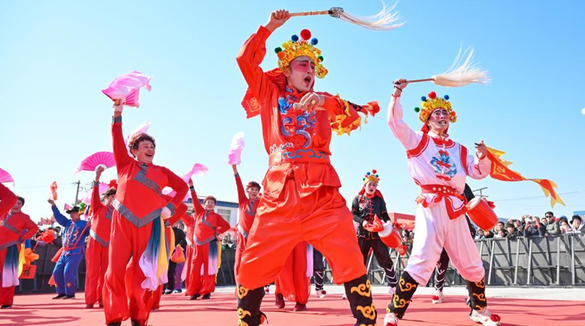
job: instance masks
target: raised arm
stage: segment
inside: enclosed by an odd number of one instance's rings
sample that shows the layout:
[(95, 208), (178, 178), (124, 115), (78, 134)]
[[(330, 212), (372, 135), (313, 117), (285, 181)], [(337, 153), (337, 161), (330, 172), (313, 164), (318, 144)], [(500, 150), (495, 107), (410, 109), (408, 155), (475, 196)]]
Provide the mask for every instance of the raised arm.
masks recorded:
[(113, 151), (116, 164), (118, 171), (119, 171), (121, 167), (133, 162), (134, 160), (129, 156), (124, 139), (122, 129), (122, 117), (123, 105), (120, 100), (116, 100), (114, 106), (115, 111), (114, 112), (112, 123), (112, 129)]
[(387, 121), (390, 128), (397, 139), (402, 143), (406, 150), (410, 150), (416, 148), (420, 141), (422, 136), (413, 131), (403, 120), (403, 110), (400, 101), (400, 97), (404, 88), (405, 88), (408, 83), (405, 79), (399, 79), (395, 81), (394, 88), (394, 94), (391, 96), (391, 100), (388, 109)]
[(102, 173), (105, 169), (105, 168), (101, 166), (97, 168), (96, 173), (95, 179), (93, 183), (92, 192), (91, 203), (92, 209), (95, 213), (99, 208), (105, 207), (104, 206), (101, 200), (99, 192), (99, 188), (100, 178)]
[(234, 174), (238, 195), (238, 202), (240, 206), (247, 203), (248, 200), (243, 184), (236, 165), (232, 165), (232, 167)]
[(68, 219), (62, 214), (56, 206), (54, 201), (50, 199), (48, 201), (51, 205), (52, 212), (55, 219), (58, 223), (64, 227), (66, 227), (70, 224), (72, 223), (70, 219)]
[(17, 200), (17, 196), (9, 189), (6, 187), (1, 183), (0, 184), (0, 217), (1, 217), (12, 208), (15, 204)]
[(197, 194), (193, 185), (192, 179), (190, 179), (189, 182), (189, 187), (191, 194), (192, 200), (194, 207), (194, 216), (196, 216), (204, 212), (205, 210), (201, 204), (198, 198)]
[(259, 67), (264, 58), (266, 53), (266, 49), (265, 45), (267, 39), (274, 30), (279, 27), (291, 17), (287, 10), (279, 10), (271, 13), (268, 23), (264, 26), (260, 26), (255, 34), (252, 35), (244, 44), (236, 58), (237, 62), (248, 85), (255, 97), (259, 100), (266, 98), (271, 91), (277, 86), (265, 76), (263, 70)]

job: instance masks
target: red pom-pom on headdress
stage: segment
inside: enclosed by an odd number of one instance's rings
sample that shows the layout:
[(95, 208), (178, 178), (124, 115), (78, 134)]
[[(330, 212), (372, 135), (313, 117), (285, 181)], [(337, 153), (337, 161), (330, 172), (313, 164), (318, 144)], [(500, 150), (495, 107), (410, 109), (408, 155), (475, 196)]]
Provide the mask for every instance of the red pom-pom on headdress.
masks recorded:
[(432, 91), (428, 94), (429, 98), (433, 99), (436, 98), (437, 95), (435, 91)]
[(113, 188), (117, 189), (117, 181), (116, 179), (112, 179), (109, 183), (108, 186), (109, 188)]
[(300, 33), (300, 35), (302, 39), (307, 41), (310, 40), (311, 36), (311, 32), (307, 29), (303, 29)]

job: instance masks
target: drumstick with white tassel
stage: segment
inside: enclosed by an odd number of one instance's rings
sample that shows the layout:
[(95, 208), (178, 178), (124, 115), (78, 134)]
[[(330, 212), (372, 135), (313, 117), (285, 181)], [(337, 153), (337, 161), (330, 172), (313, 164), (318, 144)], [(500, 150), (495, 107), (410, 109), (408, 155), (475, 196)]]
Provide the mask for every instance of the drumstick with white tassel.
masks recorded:
[(367, 17), (358, 17), (345, 12), (343, 8), (339, 7), (333, 7), (328, 10), (320, 11), (312, 11), (306, 12), (290, 13), (291, 18), (292, 17), (326, 15), (343, 20), (350, 23), (374, 30), (390, 30), (398, 28), (402, 26), (404, 22), (400, 23), (396, 22), (400, 19), (397, 12), (393, 12), (395, 5), (389, 6), (383, 5), (382, 10), (375, 15)]
[[(472, 83), (487, 84), (491, 81), (487, 74), (487, 71), (481, 69), (472, 63), (472, 59), (474, 51), (473, 48), (468, 48), (462, 55), (460, 50), (451, 67), (445, 72), (441, 74), (435, 75), (430, 78), (413, 80), (409, 80), (407, 83), (432, 81), (436, 85), (447, 87), (460, 87), (468, 85)], [(463, 60), (464, 53), (468, 53), (467, 57)]]

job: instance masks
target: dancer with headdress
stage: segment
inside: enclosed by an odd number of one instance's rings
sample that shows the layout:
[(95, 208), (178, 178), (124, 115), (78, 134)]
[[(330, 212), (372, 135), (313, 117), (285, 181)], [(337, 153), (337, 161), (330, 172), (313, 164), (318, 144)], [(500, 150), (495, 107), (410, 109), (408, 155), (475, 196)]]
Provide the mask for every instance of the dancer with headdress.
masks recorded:
[[(484, 178), (490, 173), (491, 162), (487, 157), (487, 149), (483, 141), (476, 145), (476, 156), (468, 155), (467, 148), (451, 140), (447, 132), (450, 124), (456, 122), (457, 116), (446, 94), (442, 99), (434, 92), (422, 97), (422, 107), (417, 109), (423, 126), (421, 132), (416, 132), (409, 128), (403, 120), (403, 114), (400, 97), (408, 82), (405, 78), (395, 81), (395, 90), (389, 105), (388, 123), (393, 133), (406, 149), (410, 173), (417, 185), (421, 187), (421, 193), (417, 198), (416, 221), (416, 232), (411, 255), (407, 266), (401, 276), (396, 291), (388, 308), (383, 326), (396, 326), (403, 317), (414, 293), (419, 284), (426, 284), (443, 249), (449, 254), (452, 264), (467, 281), (471, 299), (471, 320), (487, 325), (499, 325), (500, 316), (489, 312), (485, 295), (485, 273), (482, 261), (473, 240), (468, 234), (469, 230), (467, 221), (463, 216), (467, 209), (465, 199), (462, 195), (467, 175), (477, 180)], [(385, 229), (392, 228), (391, 224), (386, 224)]]
[(352, 203), (352, 209), (353, 219), (358, 225), (357, 232), (358, 242), (363, 257), (364, 265), (367, 265), (367, 260), (371, 250), (381, 268), (383, 268), (385, 273), (390, 295), (394, 294), (397, 280), (394, 266), (389, 253), (389, 248), (380, 240), (380, 236), (371, 227), (376, 216), (384, 222), (391, 222), (382, 193), (378, 189), (378, 184), (380, 180), (378, 173), (375, 169), (370, 172), (367, 172), (363, 179), (363, 187), (354, 199)]
[[(146, 326), (152, 305), (153, 292), (166, 282), (168, 261), (168, 252), (164, 229), (164, 220), (172, 216), (176, 209), (180, 205), (188, 190), (187, 186), (181, 178), (167, 168), (153, 164), (155, 153), (155, 139), (148, 134), (140, 133), (133, 136), (126, 147), (122, 130), (122, 112), (124, 108), (123, 99), (114, 98), (114, 114), (112, 124), (113, 150), (118, 174), (118, 188), (113, 204), (112, 228), (108, 259), (109, 263), (105, 278), (103, 301), (107, 325), (121, 325), (122, 321), (131, 318), (133, 326)], [(161, 205), (162, 199), (162, 191), (167, 185), (177, 192), (171, 200), (165, 200), (166, 204)], [(132, 281), (128, 286), (132, 291), (126, 291), (125, 284), (126, 274), (131, 274), (128, 279)], [(131, 257), (135, 262), (128, 270), (127, 265)], [(133, 157), (128, 154), (129, 149)]]
[(315, 77), (322, 78), (327, 74), (317, 39), (312, 37), (310, 31), (304, 30), (276, 50), (279, 67), (266, 73), (259, 67), (266, 53), (265, 44), (269, 35), (291, 17), (287, 10), (279, 10), (272, 13), (267, 24), (261, 27), (247, 40), (236, 59), (249, 88), (242, 104), (250, 117), (261, 115), (265, 149), (269, 155), (269, 168), (263, 181), (264, 193), (259, 205), (256, 219), (253, 224), (238, 272), (237, 283), (239, 325), (259, 325), (263, 319), (260, 306), (264, 293), (264, 286), (275, 280), (285, 264), (293, 248), (303, 241), (310, 243), (323, 254), (331, 264), (334, 282), (344, 284), (356, 324), (375, 325), (376, 313), (372, 300), (371, 288), (362, 259), (349, 212), (345, 201), (338, 191), (341, 183), (329, 160), (332, 129), (339, 134), (349, 133), (361, 124), (360, 112), (365, 115), (374, 114), (380, 109), (376, 103), (360, 106), (324, 92), (314, 92)]

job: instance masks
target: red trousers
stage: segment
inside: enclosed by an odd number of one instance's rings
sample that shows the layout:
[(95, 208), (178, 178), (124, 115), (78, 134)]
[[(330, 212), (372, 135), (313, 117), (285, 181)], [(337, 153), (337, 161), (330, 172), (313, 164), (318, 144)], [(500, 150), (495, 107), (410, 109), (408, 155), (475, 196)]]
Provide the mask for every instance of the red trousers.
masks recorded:
[(96, 303), (103, 304), (102, 295), (102, 291), (104, 284), (104, 278), (108, 265), (108, 247), (105, 247), (95, 241), (93, 238), (89, 237), (87, 243), (87, 248), (85, 256), (86, 262), (86, 272), (85, 295), (85, 303), (92, 305)]
[[(191, 296), (198, 294), (203, 295), (213, 293), (215, 289), (216, 278), (216, 274), (210, 275), (208, 274), (209, 250), (210, 243), (203, 245), (196, 245), (194, 250), (192, 250), (191, 260), (190, 260), (187, 273), (187, 277), (188, 281), (186, 287), (186, 295)], [(212, 242), (214, 246), (217, 243)], [(201, 272), (203, 269), (203, 276)]]
[(150, 310), (160, 309), (160, 302), (164, 285), (160, 285), (153, 293), (153, 297), (152, 299), (151, 306)]
[(143, 326), (147, 323), (155, 291), (148, 291), (142, 288), (141, 283), (146, 279), (138, 263), (148, 243), (152, 229), (152, 222), (139, 228), (115, 211), (112, 217), (112, 231), (109, 250), (109, 264), (106, 272), (103, 293), (103, 300), (106, 324), (113, 322), (120, 322), (129, 318)]
[(0, 250), (0, 305), (13, 305), (14, 294), (15, 288), (14, 286), (8, 287), (2, 287), (3, 268), (6, 256), (7, 249), (4, 249)]
[(256, 217), (252, 226), (237, 277), (237, 283), (251, 290), (259, 288), (274, 281), (283, 268), (291, 252), (299, 242), (306, 241), (325, 256), (331, 267), (335, 283), (340, 284), (356, 279), (366, 274), (366, 269), (362, 262), (362, 257), (355, 234), (352, 215), (346, 205), (346, 201), (335, 187), (320, 187), (302, 199), (295, 179), (288, 178), (278, 198), (272, 198), (266, 195), (260, 201)]
[(310, 294), (310, 277), (307, 277), (307, 243), (301, 242), (293, 249), (275, 283), (275, 294), (282, 294), (287, 300), (302, 304), (307, 304)]
[(189, 289), (192, 288), (190, 276), (191, 272), (191, 263), (195, 249), (191, 246), (187, 245), (185, 258), (184, 269), (183, 273), (186, 275), (184, 280), (185, 282), (185, 289), (186, 287), (185, 295), (187, 296), (191, 296)]

